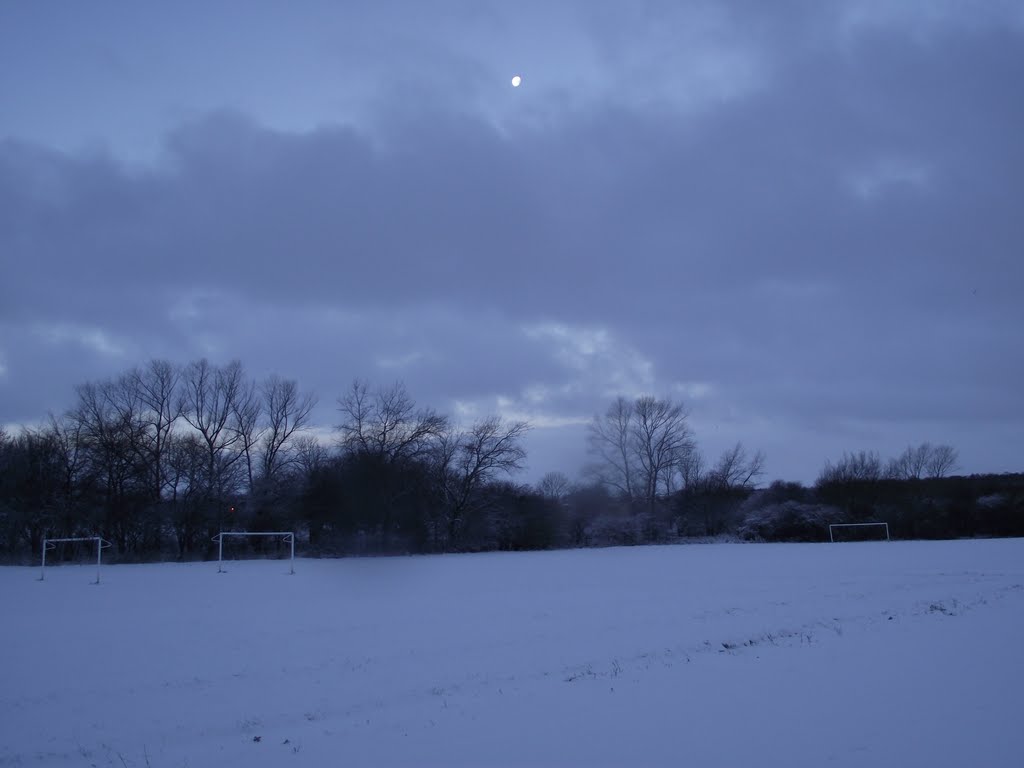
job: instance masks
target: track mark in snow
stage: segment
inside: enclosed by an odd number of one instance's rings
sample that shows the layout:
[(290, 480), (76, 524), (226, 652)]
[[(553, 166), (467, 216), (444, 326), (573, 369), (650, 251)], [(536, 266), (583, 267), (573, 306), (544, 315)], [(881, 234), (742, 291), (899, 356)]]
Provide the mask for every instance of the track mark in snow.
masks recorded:
[[(923, 602), (914, 610), (903, 612), (884, 611), (880, 614), (848, 617), (834, 617), (830, 620), (819, 620), (796, 628), (769, 630), (750, 636), (715, 641), (707, 640), (696, 646), (645, 652), (624, 659), (632, 672), (646, 672), (656, 660), (662, 667), (672, 667), (682, 662), (689, 663), (694, 657), (715, 652), (722, 654), (738, 653), (766, 645), (777, 647), (808, 646), (820, 641), (824, 629), (826, 637), (843, 638), (846, 626), (868, 631), (886, 622), (902, 618), (919, 617), (936, 614), (953, 617), (989, 604), (990, 600), (999, 600), (1024, 588), (1020, 583), (997, 589), (989, 596), (979, 595), (965, 602), (956, 598)], [(563, 681), (568, 683), (591, 679), (617, 677), (623, 669), (617, 658), (603, 662), (593, 661), (563, 669)], [(615, 669), (614, 674), (606, 669)]]

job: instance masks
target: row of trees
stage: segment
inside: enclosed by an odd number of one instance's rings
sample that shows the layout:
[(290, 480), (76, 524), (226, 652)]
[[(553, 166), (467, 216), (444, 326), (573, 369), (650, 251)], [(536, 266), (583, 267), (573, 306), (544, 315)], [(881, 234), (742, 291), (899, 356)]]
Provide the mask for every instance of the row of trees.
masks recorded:
[(877, 452), (865, 451), (854, 453), (845, 453), (841, 459), (834, 463), (827, 461), (815, 484), (822, 485), (847, 483), (853, 481), (904, 480), (936, 479), (946, 477), (957, 467), (958, 453), (951, 445), (936, 445), (926, 442), (916, 446), (908, 446), (901, 455), (884, 463)]
[(950, 476), (957, 466), (958, 454), (952, 446), (923, 443), (908, 447), (900, 456), (884, 461), (876, 452), (847, 453), (835, 463), (827, 462), (815, 483), (813, 501), (832, 508), (834, 517), (853, 522), (876, 520), (888, 522), (894, 535), (904, 538), (935, 538), (1024, 535), (1024, 476), (1011, 474), (961, 477)]
[(37, 551), (44, 537), (100, 534), (115, 543), (118, 553), (135, 557), (165, 554), (172, 548), (179, 557), (203, 556), (210, 551), (210, 537), (222, 529), (305, 528), (314, 545), (342, 550), (358, 539), (365, 546), (439, 550), (488, 545), (486, 536), (471, 541), (467, 534), (490, 503), (497, 477), (519, 470), (526, 455), (521, 440), (529, 425), (491, 417), (462, 428), (430, 409), (419, 409), (401, 384), (374, 391), (359, 381), (337, 402), (341, 418), (331, 448), (310, 433), (310, 415), (317, 400), (291, 380), (273, 376), (259, 383), (249, 378), (238, 361), (218, 367), (204, 359), (179, 367), (160, 360), (108, 380), (78, 386), (75, 406), (38, 429), (25, 429), (17, 437), (0, 432), (0, 538), (8, 552)]
[[(763, 490), (755, 487), (763, 472), (764, 454), (750, 452), (740, 443), (724, 453), (715, 464), (708, 466), (688, 426), (686, 413), (680, 404), (644, 397), (631, 401), (619, 398), (592, 424), (589, 438), (595, 462), (588, 473), (607, 494), (602, 501), (586, 486), (567, 496), (570, 509), (605, 510), (595, 518), (590, 516), (593, 537), (621, 543), (670, 540), (682, 536), (717, 536), (725, 534), (753, 540), (827, 541), (829, 523), (887, 521), (894, 536), (905, 538), (934, 538), (1024, 535), (1024, 478), (1018, 475), (949, 477), (957, 467), (958, 453), (952, 446), (923, 443), (907, 447), (900, 455), (884, 461), (876, 452), (845, 453), (838, 461), (827, 461), (812, 487), (778, 481)], [(632, 512), (632, 520), (625, 523), (624, 508)], [(588, 499), (580, 506), (580, 495)]]
[[(636, 403), (615, 402), (607, 413), (596, 419), (590, 435), (597, 461), (589, 475), (598, 481), (573, 486), (563, 475), (547, 476), (539, 487), (547, 493), (556, 493), (568, 515), (571, 545), (673, 541), (682, 537), (729, 536), (750, 540), (785, 541), (828, 541), (828, 524), (875, 521), (887, 522), (894, 538), (941, 538), (1024, 535), (1024, 475), (995, 475), (949, 476), (956, 466), (957, 454), (951, 446), (925, 443), (907, 448), (899, 457), (885, 461), (873, 452), (846, 453), (838, 461), (827, 461), (813, 487), (777, 480), (764, 489), (755, 487), (765, 458), (737, 444), (708, 467), (694, 444), (675, 440), (681, 447), (675, 460), (662, 463), (671, 472), (653, 499), (645, 493), (630, 493), (630, 488), (651, 488), (645, 481), (628, 486), (625, 476), (649, 478), (647, 457), (658, 453), (649, 447), (672, 444), (674, 440), (657, 438), (651, 441), (643, 417), (633, 423)], [(844, 530), (843, 537), (878, 536), (878, 529)], [(634, 424), (630, 429), (609, 430), (609, 425)], [(685, 435), (685, 421), (677, 424), (676, 436)]]
[(316, 399), (300, 393), (295, 382), (272, 376), (259, 384), (249, 379), (237, 361), (220, 368), (203, 359), (180, 368), (160, 360), (112, 379), (78, 386), (75, 405), (62, 416), (50, 416), (46, 426), (0, 442), (0, 501), (8, 546), (21, 542), (35, 549), (43, 537), (100, 531), (124, 553), (160, 549), (167, 529), (172, 531), (181, 553), (193, 551), (205, 527), (207, 512), (226, 509), (221, 502), (242, 494), (255, 498), (271, 494), (315, 446), (301, 436)]
[(767, 540), (819, 540), (827, 536), (827, 522), (885, 520), (902, 536), (1007, 535), (1024, 532), (1024, 494), (1012, 478), (949, 478), (958, 458), (952, 446), (921, 444), (886, 462), (870, 452), (851, 453), (825, 465), (813, 488), (778, 482), (758, 491), (766, 457), (738, 443), (713, 461), (700, 452), (683, 404), (666, 398), (617, 398), (589, 425), (588, 446), (592, 460), (577, 483), (561, 473), (549, 473), (534, 488), (513, 482), (524, 462), (527, 423), (490, 417), (462, 426), (435, 410), (418, 406), (402, 384), (376, 388), (358, 381), (336, 401), (339, 421), (329, 439), (313, 433), (310, 420), (317, 398), (277, 375), (255, 382), (237, 361), (220, 367), (200, 359), (182, 367), (158, 360), (114, 378), (77, 387), (74, 406), (42, 427), (0, 436), (0, 546), (10, 557), (37, 553), (43, 537), (101, 535), (114, 542), (121, 557), (204, 557), (212, 554), (211, 536), (222, 530), (297, 530), (311, 552), (421, 552), (646, 543), (720, 534)]

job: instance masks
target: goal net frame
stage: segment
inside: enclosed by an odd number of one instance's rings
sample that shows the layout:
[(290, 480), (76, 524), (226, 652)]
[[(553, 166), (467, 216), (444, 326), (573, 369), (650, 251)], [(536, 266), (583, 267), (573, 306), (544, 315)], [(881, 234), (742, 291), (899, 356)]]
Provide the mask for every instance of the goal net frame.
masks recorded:
[(842, 524), (829, 524), (830, 543), (836, 543), (834, 538), (833, 529), (838, 528), (852, 528), (876, 526), (884, 526), (886, 541), (891, 541), (888, 523), (881, 521), (875, 522), (848, 523)]
[(218, 543), (218, 573), (227, 573), (223, 568), (223, 545), (224, 537), (229, 537), (233, 536), (242, 537), (258, 536), (269, 537), (281, 537), (283, 541), (290, 544), (290, 575), (294, 575), (295, 543), (295, 536), (294, 531), (258, 531), (254, 532), (242, 531), (222, 531), (211, 539)]
[(42, 542), (41, 551), (41, 570), (40, 581), (45, 581), (46, 555), (47, 551), (55, 550), (57, 543), (89, 541), (94, 541), (96, 544), (96, 579), (94, 584), (100, 584), (100, 575), (102, 560), (102, 550), (112, 547), (112, 543), (99, 536), (91, 537), (72, 537), (44, 538)]

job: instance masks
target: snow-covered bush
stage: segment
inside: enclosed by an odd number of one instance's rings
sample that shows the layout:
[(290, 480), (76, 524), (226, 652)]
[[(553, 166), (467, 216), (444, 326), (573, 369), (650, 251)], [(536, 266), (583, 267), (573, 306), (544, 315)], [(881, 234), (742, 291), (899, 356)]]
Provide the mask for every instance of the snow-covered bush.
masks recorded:
[(1006, 495), (998, 493), (995, 493), (979, 497), (976, 501), (976, 504), (979, 509), (991, 509), (998, 508), (1005, 505), (1007, 503), (1008, 499)]
[(738, 530), (738, 535), (742, 538), (748, 540), (779, 541), (798, 541), (809, 542), (826, 540), (828, 536), (828, 524), (842, 521), (842, 513), (833, 507), (789, 501), (768, 505), (748, 512)]
[(585, 535), (588, 546), (612, 546), (633, 545), (663, 541), (667, 538), (664, 528), (655, 516), (647, 513), (635, 515), (609, 513), (595, 517), (586, 527)]

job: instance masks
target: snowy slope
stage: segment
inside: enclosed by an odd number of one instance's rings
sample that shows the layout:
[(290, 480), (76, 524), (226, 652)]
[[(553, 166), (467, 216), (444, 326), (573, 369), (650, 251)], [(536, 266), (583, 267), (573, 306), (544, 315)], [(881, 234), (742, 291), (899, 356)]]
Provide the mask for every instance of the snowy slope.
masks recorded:
[(235, 562), (224, 575), (210, 563), (106, 567), (99, 587), (87, 565), (48, 569), (45, 583), (32, 568), (0, 568), (0, 607), (7, 618), (0, 640), (0, 766), (298, 766), (367, 765), (1024, 766), (1024, 659), (1024, 540), (813, 545), (715, 545), (298, 562), (293, 577), (283, 561)]

